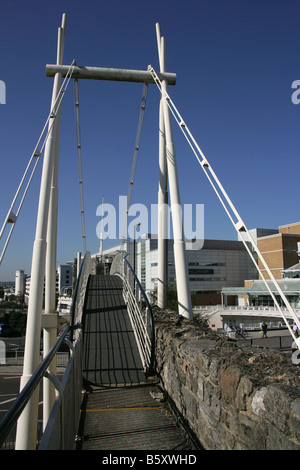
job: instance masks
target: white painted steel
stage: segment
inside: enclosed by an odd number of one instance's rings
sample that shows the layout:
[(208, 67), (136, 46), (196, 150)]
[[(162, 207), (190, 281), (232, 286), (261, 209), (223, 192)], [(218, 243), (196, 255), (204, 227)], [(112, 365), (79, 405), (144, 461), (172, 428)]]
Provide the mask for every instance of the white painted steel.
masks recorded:
[[(163, 102), (163, 97), (161, 94), (159, 113), (159, 178), (158, 201), (158, 257), (157, 302), (158, 307), (163, 309), (167, 307), (167, 294), (168, 272), (168, 202), (167, 171), (166, 148)], [(166, 65), (165, 48), (161, 48), (161, 40), (162, 42), (160, 26), (157, 22), (156, 27), (158, 51), (160, 66), (160, 72), (164, 73), (166, 69)]]
[[(212, 168), (210, 164), (192, 135), (189, 129), (163, 85), (153, 67), (149, 66), (148, 68), (151, 72), (161, 93), (164, 94), (166, 104), (172, 113), (177, 123), (181, 129), (202, 168), (218, 197), (233, 225), (238, 233), (246, 233), (247, 237), (262, 263), (274, 285), (282, 299), (298, 328), (300, 328), (300, 322), (297, 316), (293, 310), (289, 302), (273, 275), (250, 233), (224, 188)], [(266, 287), (281, 315), (298, 347), (300, 347), (300, 338), (296, 337), (285, 315), (256, 262), (247, 243), (245, 238), (241, 236), (243, 243), (262, 278)]]
[[(45, 358), (56, 342), (57, 324), (57, 319), (55, 322), (56, 304), (56, 269), (57, 247), (57, 223), (58, 201), (58, 175), (59, 153), (59, 140), (60, 126), (61, 108), (58, 108), (53, 127), (53, 151), (51, 147), (52, 143), (49, 141), (50, 147), (49, 151), (53, 153), (53, 165), (48, 218), (47, 233), (46, 263), (45, 272), (45, 315), (51, 315), (54, 319), (51, 326), (43, 329), (44, 347), (43, 353)], [(52, 383), (44, 377), (43, 382), (43, 427), (45, 430), (55, 399), (55, 390)], [(58, 30), (57, 57), (57, 64), (61, 64), (63, 60), (63, 56), (66, 25), (66, 15), (63, 15), (61, 27)], [(56, 360), (54, 359), (50, 365), (48, 370), (50, 374), (56, 375)], [(62, 77), (58, 73), (57, 86), (61, 88)]]
[(79, 86), (78, 79), (74, 79), (74, 86), (75, 108), (76, 135), (77, 150), (78, 170), (79, 186), (80, 202), (81, 220), (82, 230), (83, 250), (83, 254), (87, 253), (86, 252), (86, 236), (85, 223), (84, 204), (83, 187), (82, 164), (82, 155), (81, 140), (80, 121), (79, 98)]
[[(2, 226), (0, 234), (0, 241), (2, 238), (7, 224), (12, 224), (0, 257), (0, 266), (3, 259), (20, 212), (39, 161), (41, 155), (44, 150), (56, 117), (56, 112), (60, 109), (61, 103), (70, 80), (70, 76), (74, 67), (73, 64), (69, 67), (69, 71), (64, 80), (54, 105), (51, 109), (35, 147), (32, 153), (24, 173), (22, 177)], [(15, 208), (19, 196), (25, 184), (27, 176), (28, 180), (27, 182), (16, 211)], [(31, 173), (29, 173), (31, 168)]]
[[(122, 69), (108, 68), (84, 66), (75, 66), (73, 74), (73, 78), (82, 79), (94, 79), (98, 80), (121, 81), (144, 83), (155, 83), (150, 72), (148, 71), (136, 70)], [(56, 73), (61, 73), (64, 78), (69, 66), (64, 65), (58, 66), (59, 65), (46, 64), (46, 75), (49, 77), (54, 77)], [(159, 74), (159, 77), (166, 80), (169, 85), (175, 85), (176, 81), (176, 74), (172, 73), (166, 73), (164, 74)]]
[[(180, 198), (177, 165), (175, 148), (173, 140), (170, 111), (166, 97), (168, 96), (168, 84), (164, 79), (161, 83), (158, 78), (160, 85), (163, 98), (163, 110), (165, 130), (167, 164), (172, 220), (174, 239), (174, 255), (178, 304), (179, 315), (192, 319), (192, 310), (187, 265), (185, 243), (183, 232), (181, 204)], [(165, 56), (165, 40), (162, 36), (161, 45), (161, 56)], [(153, 78), (157, 81), (158, 76), (153, 74)]]
[[(151, 369), (153, 357), (152, 358), (154, 337), (153, 320), (151, 313), (151, 307), (146, 296), (137, 280), (134, 276), (133, 271), (126, 260), (127, 255), (125, 251), (122, 251), (114, 257), (110, 271), (110, 275), (117, 275), (123, 280), (123, 297), (126, 303), (127, 309), (136, 340), (143, 366), (146, 373)], [(147, 301), (145, 306), (141, 305), (146, 301)]]
[(122, 246), (127, 236), (128, 214), (129, 212), (131, 201), (133, 189), (135, 175), (138, 155), (140, 147), (141, 137), (142, 130), (147, 98), (148, 92), (148, 84), (144, 84), (141, 103), (136, 139), (135, 143), (133, 160), (131, 173), (129, 186), (127, 200), (127, 205), (124, 223), (122, 239)]
[[(31, 273), (31, 280), (27, 320), (25, 348), (23, 371), (20, 384), (20, 390), (24, 387), (36, 369), (39, 363), (41, 329), (42, 323), (42, 309), (46, 260), (46, 245), (49, 209), (50, 205), (50, 197), (56, 146), (56, 130), (54, 124), (61, 101), (59, 98), (61, 94), (61, 90), (60, 85), (61, 77), (58, 73), (54, 79), (51, 106), (51, 110), (48, 129), (48, 136), (46, 141), (38, 210), (35, 239), (33, 249)], [(24, 410), (18, 421), (16, 441), (16, 450), (26, 450), (35, 449), (36, 443), (36, 426), (31, 424), (37, 422), (39, 388), (38, 386), (31, 399)], [(70, 77), (70, 67), (69, 69), (69, 79)], [(65, 20), (63, 16), (63, 25)]]

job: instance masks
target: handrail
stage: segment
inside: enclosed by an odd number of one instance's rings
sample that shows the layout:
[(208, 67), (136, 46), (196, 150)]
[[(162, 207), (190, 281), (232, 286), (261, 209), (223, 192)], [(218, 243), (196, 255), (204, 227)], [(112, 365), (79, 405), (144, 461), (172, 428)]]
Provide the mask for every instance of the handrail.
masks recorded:
[(60, 347), (62, 343), (66, 340), (66, 337), (70, 329), (70, 325), (63, 330), (63, 331), (58, 340), (38, 367), (27, 383), (24, 387), (15, 401), (0, 423), (0, 447), (3, 445), (9, 433), (12, 428), (16, 423), (18, 419), (28, 402), (32, 394), (38, 385), (40, 381), (45, 375), (46, 371)]
[[(144, 367), (147, 374), (151, 373), (153, 369), (155, 353), (155, 338), (154, 319), (151, 305), (143, 288), (135, 272), (129, 262), (127, 258), (130, 255), (124, 250), (120, 250), (113, 261), (110, 272), (111, 275), (117, 275), (121, 277), (123, 281), (123, 294), (126, 299), (128, 312), (132, 323), (141, 357), (144, 359)], [(138, 287), (146, 306), (146, 314), (142, 310), (137, 301), (136, 296), (136, 292), (133, 291), (133, 286)], [(130, 282), (124, 268), (124, 260), (126, 263), (129, 270), (133, 277)], [(148, 314), (149, 315), (151, 331), (147, 331), (149, 325), (147, 321)], [(143, 319), (143, 314), (146, 317)]]
[(130, 254), (128, 252), (124, 257), (124, 259), (134, 277), (135, 282), (136, 282), (143, 297), (147, 307), (149, 311), (151, 323), (151, 334), (150, 338), (151, 344), (151, 350), (150, 363), (148, 367), (148, 373), (153, 368), (155, 352), (155, 335), (154, 320), (152, 308), (147, 296), (135, 272), (129, 262), (127, 258)]
[(127, 253), (124, 257), (125, 262), (126, 262), (130, 269), (135, 279), (136, 283), (137, 283), (142, 294), (144, 298), (145, 302), (151, 313), (152, 315), (152, 308), (147, 296), (136, 274), (132, 267), (127, 259), (127, 258), (129, 255), (129, 253)]
[(16, 423), (19, 417), (30, 399), (31, 396), (34, 391), (43, 377), (47, 376), (47, 370), (63, 342), (67, 343), (69, 347), (71, 346), (65, 337), (71, 332), (71, 344), (73, 340), (73, 331), (82, 325), (75, 325), (75, 312), (78, 293), (80, 292), (80, 287), (82, 280), (82, 276), (87, 263), (90, 258), (90, 254), (87, 252), (80, 267), (79, 274), (77, 279), (72, 302), (71, 313), (71, 325), (65, 328), (57, 341), (26, 384), (13, 404), (0, 423), (0, 447), (4, 444), (5, 440), (12, 428)]
[[(89, 276), (91, 272), (90, 267), (91, 256), (89, 252), (86, 252), (80, 267), (74, 291), (71, 307), (70, 315), (71, 335), (71, 339), (73, 342), (73, 330), (76, 328), (75, 323), (76, 310), (78, 302), (78, 294), (81, 290), (83, 282), (88, 281)], [(82, 318), (81, 317), (79, 323), (77, 318), (77, 322), (80, 326), (82, 322)], [(84, 280), (84, 274), (86, 275)]]

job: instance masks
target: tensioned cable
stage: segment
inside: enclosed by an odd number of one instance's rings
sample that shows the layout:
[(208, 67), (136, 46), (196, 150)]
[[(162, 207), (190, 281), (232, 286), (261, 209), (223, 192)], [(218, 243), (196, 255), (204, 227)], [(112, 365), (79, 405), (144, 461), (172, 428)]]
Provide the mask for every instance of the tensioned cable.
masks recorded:
[[(0, 241), (2, 237), (7, 224), (12, 222), (12, 225), (3, 248), (0, 259), (0, 266), (2, 261), (15, 226), (18, 217), (26, 196), (28, 190), (34, 174), (41, 155), (53, 126), (63, 98), (74, 70), (75, 64), (75, 60), (73, 60), (62, 83), (53, 106), (48, 116), (44, 126), (26, 168), (18, 188), (11, 204), (0, 233)], [(18, 207), (15, 214), (13, 211), (16, 202), (31, 166), (34, 158), (37, 158), (30, 175)], [(48, 127), (48, 130), (42, 143), (43, 137), (47, 128)], [(48, 126), (50, 118), (52, 120), (49, 126)], [(41, 149), (39, 147), (42, 141)]]
[[(232, 223), (238, 233), (242, 232), (246, 232), (249, 241), (256, 252), (268, 274), (278, 292), (292, 317), (299, 330), (300, 326), (300, 322), (289, 302), (272, 273), (242, 219), (216, 175), (207, 159), (191, 133), (185, 122), (167, 92), (163, 87), (161, 82), (157, 74), (150, 64), (148, 68), (162, 96), (164, 97), (171, 112), (189, 144), (198, 161), (212, 186)], [(244, 237), (241, 235), (242, 241), (251, 258), (276, 306), (283, 318), (296, 344), (300, 346), (300, 338), (296, 337), (275, 296), (262, 273)], [(228, 209), (230, 208), (237, 220), (235, 222), (233, 216)], [(226, 206), (226, 201), (229, 207)]]
[(80, 122), (79, 99), (79, 88), (78, 79), (74, 79), (74, 87), (75, 109), (76, 133), (77, 152), (78, 166), (79, 187), (80, 199), (81, 222), (82, 228), (83, 249), (84, 255), (86, 252), (86, 241), (85, 220), (84, 207), (83, 188), (82, 165), (81, 139), (80, 126)]
[(128, 214), (131, 202), (133, 188), (136, 169), (138, 154), (140, 146), (141, 136), (143, 123), (147, 97), (148, 91), (148, 85), (149, 84), (145, 83), (143, 89), (140, 111), (139, 116), (138, 126), (135, 145), (133, 160), (131, 173), (128, 193), (127, 200), (127, 205), (124, 224), (122, 239), (121, 247), (123, 247), (125, 239), (125, 235), (127, 232)]

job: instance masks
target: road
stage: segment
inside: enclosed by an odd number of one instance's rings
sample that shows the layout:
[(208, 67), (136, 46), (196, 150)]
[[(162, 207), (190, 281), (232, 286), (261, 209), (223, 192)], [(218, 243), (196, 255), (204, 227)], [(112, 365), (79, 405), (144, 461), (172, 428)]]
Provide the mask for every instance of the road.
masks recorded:
[(11, 406), (18, 395), (19, 391), (20, 382), (20, 378), (22, 373), (22, 366), (6, 365), (0, 365), (0, 422), (4, 416)]
[[(3, 418), (19, 394), (20, 380), (22, 373), (23, 369), (23, 365), (6, 365), (0, 364), (0, 423)], [(40, 410), (39, 414), (42, 420), (42, 410), (43, 396), (42, 385), (43, 381), (41, 381), (40, 394), (40, 398), (39, 402), (40, 406)], [(59, 367), (57, 371), (57, 377), (61, 380), (63, 373), (63, 367)]]

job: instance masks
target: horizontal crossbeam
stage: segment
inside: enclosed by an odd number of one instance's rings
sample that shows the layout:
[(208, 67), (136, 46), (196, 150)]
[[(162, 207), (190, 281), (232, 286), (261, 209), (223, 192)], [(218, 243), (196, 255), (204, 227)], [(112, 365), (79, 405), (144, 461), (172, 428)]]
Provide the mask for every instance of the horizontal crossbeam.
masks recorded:
[[(98, 80), (121, 81), (132, 82), (151, 83), (155, 83), (154, 79), (149, 71), (122, 69), (81, 66), (75, 66), (72, 77), (76, 79), (91, 79)], [(61, 73), (64, 78), (70, 66), (46, 64), (46, 76), (50, 77), (54, 77), (56, 73)], [(168, 85), (175, 85), (176, 81), (176, 73), (158, 73), (160, 80), (167, 80)]]

